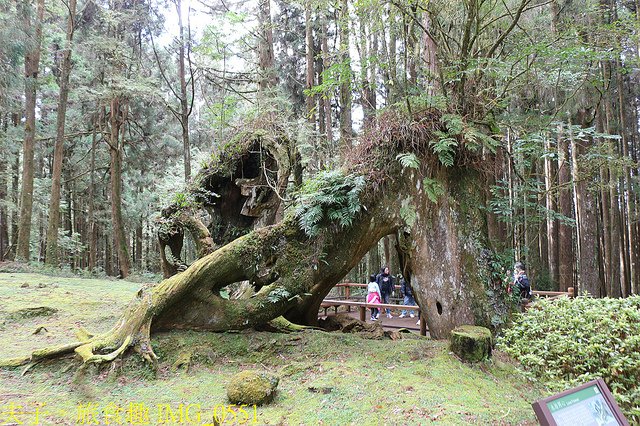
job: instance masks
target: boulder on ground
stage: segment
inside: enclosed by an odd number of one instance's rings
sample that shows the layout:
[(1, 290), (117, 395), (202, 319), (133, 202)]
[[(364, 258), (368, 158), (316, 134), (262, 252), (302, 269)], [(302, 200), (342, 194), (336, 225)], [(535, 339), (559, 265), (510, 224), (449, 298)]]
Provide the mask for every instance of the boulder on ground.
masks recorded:
[(471, 362), (477, 362), (491, 357), (492, 339), (492, 335), (490, 330), (484, 327), (468, 325), (464, 325), (458, 327), (451, 332), (451, 350), (463, 360)]
[(270, 401), (274, 396), (279, 380), (277, 377), (264, 372), (246, 370), (238, 373), (233, 376), (227, 386), (227, 395), (230, 402), (235, 404), (260, 405)]

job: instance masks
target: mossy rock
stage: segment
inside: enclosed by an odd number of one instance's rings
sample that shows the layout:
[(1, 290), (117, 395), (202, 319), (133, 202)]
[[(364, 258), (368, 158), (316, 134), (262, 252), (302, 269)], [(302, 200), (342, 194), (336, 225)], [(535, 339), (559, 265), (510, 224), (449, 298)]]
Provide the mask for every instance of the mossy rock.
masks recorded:
[(246, 370), (233, 375), (227, 386), (227, 395), (230, 402), (235, 404), (260, 405), (269, 402), (274, 396), (279, 380), (278, 378), (268, 373)]
[(491, 332), (488, 328), (484, 327), (468, 325), (465, 325), (455, 328), (451, 333), (451, 342), (450, 349), (464, 361), (475, 362), (481, 361), (490, 357), (492, 348), (492, 336)]
[(45, 316), (50, 316), (58, 312), (58, 309), (46, 306), (40, 306), (34, 307), (20, 309), (9, 313), (7, 316), (7, 319), (12, 320), (18, 320), (31, 318)]

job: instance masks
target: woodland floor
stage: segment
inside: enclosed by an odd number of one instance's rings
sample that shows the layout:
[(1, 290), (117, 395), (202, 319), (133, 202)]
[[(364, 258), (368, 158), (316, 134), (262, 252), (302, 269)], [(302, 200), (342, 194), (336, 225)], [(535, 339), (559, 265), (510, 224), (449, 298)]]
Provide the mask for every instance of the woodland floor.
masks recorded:
[[(292, 334), (247, 331), (235, 333), (214, 333), (179, 331), (155, 334), (152, 340), (161, 365), (155, 374), (134, 354), (107, 367), (93, 367), (78, 373), (78, 361), (71, 358), (39, 364), (21, 376), (22, 369), (0, 370), (0, 424), (35, 424), (37, 416), (38, 424), (212, 424), (214, 410), (222, 417), (222, 408), (227, 404), (225, 386), (230, 376), (243, 369), (264, 369), (281, 377), (278, 392), (272, 404), (248, 409), (248, 420), (239, 414), (234, 424), (231, 413), (224, 424), (342, 425), (347, 424), (456, 424), (537, 425), (530, 402), (543, 396), (544, 391), (527, 383), (500, 352), (490, 361), (472, 366), (461, 363), (448, 351), (446, 342), (412, 335), (402, 340), (366, 340), (356, 335), (310, 331)], [(39, 347), (73, 341), (74, 332), (81, 326), (92, 332), (104, 331), (111, 327), (121, 310), (141, 285), (124, 281), (56, 277), (27, 273), (0, 273), (0, 358), (19, 356)], [(26, 307), (53, 307), (57, 312), (27, 318), (15, 313)], [(191, 405), (188, 418), (177, 416), (181, 404)], [(173, 419), (167, 415), (167, 406), (177, 415)], [(47, 329), (32, 335), (41, 325)]]

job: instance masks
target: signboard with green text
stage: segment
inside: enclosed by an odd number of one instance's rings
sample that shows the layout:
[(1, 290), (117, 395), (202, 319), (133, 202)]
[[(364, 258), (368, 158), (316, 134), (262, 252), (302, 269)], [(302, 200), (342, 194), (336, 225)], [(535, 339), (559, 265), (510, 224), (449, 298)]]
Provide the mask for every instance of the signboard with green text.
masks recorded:
[(600, 378), (580, 386), (533, 403), (534, 410), (542, 426), (573, 426), (577, 425), (586, 426), (629, 426), (628, 422), (621, 412), (607, 386)]

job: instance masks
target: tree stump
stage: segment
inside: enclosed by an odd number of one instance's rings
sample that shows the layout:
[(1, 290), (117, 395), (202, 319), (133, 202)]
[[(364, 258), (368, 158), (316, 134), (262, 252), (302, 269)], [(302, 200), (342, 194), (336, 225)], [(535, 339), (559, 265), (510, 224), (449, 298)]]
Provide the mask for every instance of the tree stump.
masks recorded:
[(484, 327), (468, 325), (464, 325), (456, 328), (451, 332), (451, 350), (463, 360), (471, 362), (477, 362), (491, 357), (492, 339), (492, 335), (490, 330)]
[(270, 401), (274, 396), (279, 380), (278, 378), (266, 373), (246, 370), (238, 373), (232, 377), (227, 387), (227, 395), (230, 402), (235, 404), (260, 405)]

